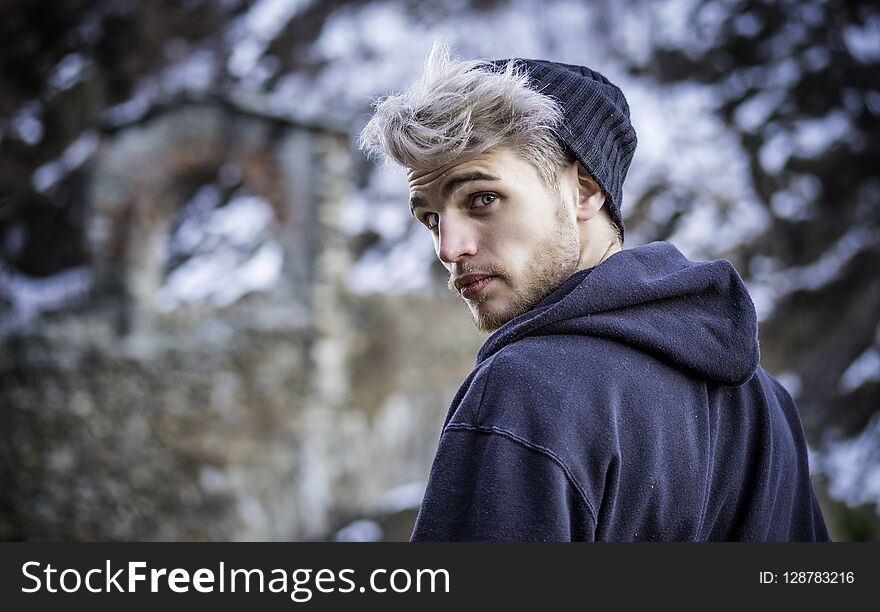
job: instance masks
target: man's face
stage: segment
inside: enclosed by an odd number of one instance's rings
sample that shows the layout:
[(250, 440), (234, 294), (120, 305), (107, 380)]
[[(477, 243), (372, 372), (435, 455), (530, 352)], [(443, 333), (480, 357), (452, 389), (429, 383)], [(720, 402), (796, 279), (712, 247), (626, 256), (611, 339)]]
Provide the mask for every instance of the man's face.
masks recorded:
[(530, 309), (578, 269), (580, 257), (580, 239), (574, 215), (567, 210), (560, 195), (546, 186), (533, 166), (507, 147), (496, 147), (478, 156), (432, 171), (409, 171), (412, 214), (431, 230), (437, 255), (450, 273), (449, 288), (464, 299), (471, 311), (477, 328), (488, 333)]

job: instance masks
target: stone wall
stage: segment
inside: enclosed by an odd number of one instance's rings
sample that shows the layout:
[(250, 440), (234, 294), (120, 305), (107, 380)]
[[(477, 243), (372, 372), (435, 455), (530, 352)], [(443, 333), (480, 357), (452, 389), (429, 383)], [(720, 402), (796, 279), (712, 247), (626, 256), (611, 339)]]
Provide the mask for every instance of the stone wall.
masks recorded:
[[(480, 341), (463, 306), (450, 295), (362, 297), (347, 294), (343, 285), (349, 262), (347, 242), (339, 230), (340, 209), (348, 190), (350, 164), (347, 138), (337, 133), (258, 117), (221, 106), (177, 108), (144, 124), (105, 138), (90, 169), (88, 216), (84, 221), (94, 283), (87, 304), (44, 317), (39, 326), (0, 339), (0, 538), (37, 540), (277, 540), (322, 539), (355, 518), (383, 516), (404, 509), (388, 493), (424, 483), (449, 400), (469, 370)], [(250, 294), (229, 306), (188, 305), (166, 312), (156, 307), (156, 297), (167, 271), (164, 256), (176, 212), (189, 189), (232, 159), (242, 168), (243, 182), (271, 203), (276, 218), (272, 236), (285, 250), (281, 275), (273, 291)], [(406, 538), (407, 524), (384, 537)]]

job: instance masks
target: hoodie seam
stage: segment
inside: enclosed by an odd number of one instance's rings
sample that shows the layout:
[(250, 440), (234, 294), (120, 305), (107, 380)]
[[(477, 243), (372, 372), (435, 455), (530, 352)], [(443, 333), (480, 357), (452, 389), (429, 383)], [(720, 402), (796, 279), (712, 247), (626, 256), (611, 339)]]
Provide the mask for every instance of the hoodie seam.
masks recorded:
[(479, 399), (477, 404), (476, 421), (481, 423), (482, 419), (483, 407), (483, 401), (491, 372), (496, 356), (500, 353), (495, 353), (485, 362), (479, 368), (484, 369), (485, 373)]
[(490, 435), (495, 434), (507, 439), (527, 449), (547, 457), (557, 465), (562, 471), (570, 485), (578, 494), (585, 506), (593, 523), (594, 530), (597, 525), (595, 512), (585, 492), (563, 460), (551, 450), (531, 442), (505, 429), (493, 426), (480, 426), (463, 423), (450, 423), (444, 430), (460, 430), (476, 432)]
[(706, 414), (707, 440), (706, 459), (705, 463), (706, 469), (706, 475), (701, 504), (701, 509), (699, 522), (696, 534), (697, 538), (703, 539), (703, 531), (705, 524), (708, 511), (709, 493), (711, 489), (713, 480), (713, 476), (711, 467), (714, 463), (714, 446), (712, 425), (711, 400), (709, 393), (708, 384), (704, 382), (703, 387), (707, 409)]

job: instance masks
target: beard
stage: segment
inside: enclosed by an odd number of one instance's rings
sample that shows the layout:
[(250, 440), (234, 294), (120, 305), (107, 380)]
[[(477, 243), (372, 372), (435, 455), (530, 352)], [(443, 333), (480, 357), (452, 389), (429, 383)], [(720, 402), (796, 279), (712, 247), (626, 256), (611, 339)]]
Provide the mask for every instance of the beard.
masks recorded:
[[(530, 310), (551, 292), (557, 288), (576, 271), (580, 260), (580, 242), (578, 229), (576, 223), (568, 217), (560, 205), (556, 215), (557, 229), (549, 236), (538, 243), (520, 279), (514, 283), (508, 270), (502, 266), (491, 266), (485, 268), (470, 270), (466, 265), (461, 267), (459, 274), (476, 273), (492, 275), (504, 282), (512, 289), (513, 295), (502, 311), (490, 311), (482, 306), (487, 299), (485, 294), (481, 294), (468, 302), (476, 328), (483, 333), (491, 333), (512, 319)], [(448, 287), (454, 293), (459, 294), (450, 276)]]

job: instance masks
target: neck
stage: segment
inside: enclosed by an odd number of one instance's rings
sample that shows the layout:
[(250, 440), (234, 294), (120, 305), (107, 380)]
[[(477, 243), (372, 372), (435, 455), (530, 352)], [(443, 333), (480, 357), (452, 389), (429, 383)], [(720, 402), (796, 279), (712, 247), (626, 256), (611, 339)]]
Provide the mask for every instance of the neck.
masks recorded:
[(582, 252), (578, 263), (577, 270), (581, 270), (594, 267), (598, 265), (615, 253), (621, 251), (622, 249), (618, 242), (612, 238), (603, 238), (588, 242), (585, 249)]
[(602, 262), (615, 253), (623, 250), (617, 241), (612, 241), (605, 250), (598, 260), (595, 265), (597, 265)]

